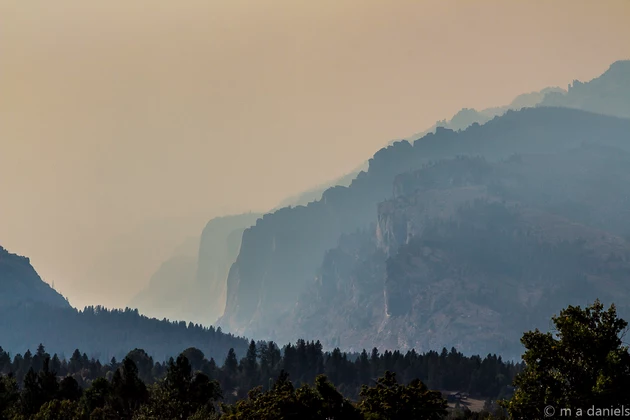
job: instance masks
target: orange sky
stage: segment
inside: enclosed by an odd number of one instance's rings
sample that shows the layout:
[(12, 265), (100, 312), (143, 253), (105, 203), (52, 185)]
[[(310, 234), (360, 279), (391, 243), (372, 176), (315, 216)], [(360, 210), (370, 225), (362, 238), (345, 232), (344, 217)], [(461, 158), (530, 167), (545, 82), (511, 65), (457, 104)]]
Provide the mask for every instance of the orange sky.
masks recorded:
[[(67, 0), (0, 0), (0, 244), (13, 251), (30, 256), (37, 269), (76, 305), (95, 303), (123, 306), (181, 239), (200, 230), (205, 219), (228, 212), (271, 208), (286, 196), (350, 171), (387, 142), (419, 131), (465, 107), (480, 108), (508, 103), (517, 94), (555, 85), (564, 87), (574, 79), (588, 80), (602, 73), (612, 61), (630, 58), (630, 1), (556, 0), (552, 1), (292, 0), (115, 0), (99, 1)], [(137, 227), (142, 223), (162, 224), (178, 217), (176, 232), (148, 240), (152, 227)], [(117, 272), (101, 268), (115, 264)]]

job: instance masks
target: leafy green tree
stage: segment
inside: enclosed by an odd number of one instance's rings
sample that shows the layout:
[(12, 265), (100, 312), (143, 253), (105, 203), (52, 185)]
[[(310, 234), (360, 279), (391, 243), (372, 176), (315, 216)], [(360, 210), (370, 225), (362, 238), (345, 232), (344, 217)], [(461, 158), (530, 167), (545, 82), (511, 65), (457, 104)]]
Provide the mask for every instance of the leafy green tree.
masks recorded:
[(133, 361), (137, 368), (139, 378), (145, 383), (152, 383), (152, 371), (154, 364), (153, 359), (144, 351), (146, 350), (136, 348), (128, 353), (127, 357)]
[(363, 418), (360, 412), (347, 398), (344, 398), (341, 394), (327, 378), (323, 375), (318, 375), (315, 381), (315, 389), (317, 394), (319, 406), (318, 411), (322, 414), (322, 418), (329, 419), (346, 419), (350, 420)]
[(20, 397), (18, 385), (16, 380), (11, 374), (6, 376), (0, 376), (0, 419), (2, 420), (9, 419), (12, 415), (12, 413), (15, 409)]
[(33, 420), (80, 420), (83, 418), (81, 409), (76, 401), (64, 400), (62, 401), (55, 399), (42, 405), (38, 413), (33, 418)]
[(167, 420), (185, 418), (201, 412), (210, 414), (214, 412), (214, 402), (222, 397), (218, 383), (211, 381), (205, 374), (197, 373), (193, 375), (191, 365), (182, 353), (175, 362), (170, 359), (166, 376), (164, 380), (152, 387), (150, 401), (141, 408), (134, 418), (138, 420)]
[(81, 398), (82, 394), (82, 390), (79, 385), (77, 381), (71, 376), (66, 376), (60, 381), (59, 386), (59, 390), (58, 395), (60, 400), (64, 400), (77, 401)]
[(403, 420), (410, 419), (425, 420), (442, 419), (446, 414), (447, 403), (439, 391), (430, 391), (423, 383), (416, 379), (408, 385), (397, 384), (395, 372), (386, 371), (384, 377), (379, 378), (376, 385), (372, 387), (363, 386), (360, 393), (361, 400), (358, 406), (367, 420)]
[(194, 347), (190, 347), (182, 352), (182, 355), (188, 359), (193, 370), (194, 371), (198, 371), (202, 369), (205, 358), (204, 353), (200, 350)]
[(606, 310), (601, 302), (597, 301), (583, 309), (579, 306), (569, 306), (552, 319), (555, 326), (555, 332), (543, 333), (537, 330), (525, 333), (521, 341), (526, 349), (523, 359), (526, 365), (524, 371), (516, 377), (514, 383), (516, 390), (512, 398), (503, 404), (513, 419), (541, 419), (545, 417), (544, 408), (549, 405), (556, 409), (567, 408), (586, 416), (588, 407), (618, 407), (630, 405), (630, 355), (627, 347), (621, 344), (628, 323), (617, 316), (616, 307), (612, 305)]
[(112, 391), (111, 383), (102, 377), (94, 380), (89, 388), (84, 393), (82, 400), (85, 407), (88, 413), (92, 413), (95, 409), (102, 409), (110, 398)]
[(330, 382), (322, 375), (317, 378), (315, 388), (305, 384), (295, 390), (286, 372), (282, 371), (274, 384), (269, 391), (263, 393), (260, 386), (250, 391), (247, 399), (239, 401), (232, 406), (224, 405), (222, 407), (224, 414), (223, 419), (232, 420), (273, 420), (277, 419), (314, 420), (337, 419), (357, 420), (361, 418), (360, 413), (347, 399), (343, 398)]
[(224, 368), (226, 372), (232, 375), (236, 374), (236, 373), (238, 369), (238, 362), (236, 356), (236, 354), (233, 348), (230, 348), (227, 356), (224, 363)]
[(114, 374), (112, 381), (112, 391), (110, 399), (111, 408), (120, 416), (124, 418), (131, 418), (134, 412), (144, 403), (148, 400), (149, 395), (146, 386), (138, 376), (138, 370), (134, 362), (130, 358), (125, 357), (120, 368)]
[(24, 377), (23, 388), (20, 394), (19, 405), (19, 413), (28, 417), (37, 413), (43, 402), (43, 398), (37, 375), (31, 367)]
[(50, 361), (50, 357), (46, 357), (43, 362), (43, 369), (39, 372), (37, 380), (41, 397), (41, 402), (42, 404), (57, 398), (59, 390), (59, 384), (57, 380), (56, 372), (50, 371), (49, 367)]

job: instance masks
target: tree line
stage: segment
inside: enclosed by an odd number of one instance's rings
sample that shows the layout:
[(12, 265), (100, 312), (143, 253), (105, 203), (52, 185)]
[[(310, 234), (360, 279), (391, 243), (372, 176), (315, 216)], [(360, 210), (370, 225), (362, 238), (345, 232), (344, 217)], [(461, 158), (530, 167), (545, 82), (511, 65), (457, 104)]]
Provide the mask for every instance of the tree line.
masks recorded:
[[(388, 351), (381, 352), (376, 348), (356, 354), (343, 353), (338, 347), (331, 352), (324, 352), (320, 342), (299, 340), (294, 344), (287, 344), (281, 348), (273, 342), (255, 343), (252, 339), (244, 357), (239, 359), (233, 348), (218, 365), (214, 358), (207, 359), (203, 352), (196, 348), (189, 348), (180, 353), (190, 364), (194, 372), (200, 372), (219, 382), (222, 388), (228, 392), (227, 400), (246, 397), (248, 391), (259, 385), (268, 390), (271, 380), (278, 377), (281, 371), (285, 371), (296, 385), (314, 384), (317, 376), (324, 374), (348, 398), (357, 399), (362, 385), (368, 385), (388, 371), (395, 373), (404, 384), (418, 378), (433, 389), (458, 391), (482, 398), (498, 399), (510, 393), (510, 385), (515, 376), (522, 368), (521, 364), (502, 360), (500, 356), (488, 355), (484, 358), (477, 356), (466, 356), (452, 348), (449, 352), (444, 348), (440, 353), (432, 351), (421, 354), (412, 350), (405, 353)], [(111, 380), (115, 372), (121, 367), (121, 363), (114, 358), (104, 363), (76, 349), (68, 360), (55, 354), (51, 356), (46, 352), (44, 345), (40, 344), (34, 354), (29, 351), (12, 357), (0, 347), (0, 374), (11, 374), (18, 384), (22, 384), (30, 369), (39, 374), (47, 360), (49, 370), (61, 378), (71, 376), (81, 388), (87, 388), (96, 379), (101, 377)], [(142, 349), (134, 349), (125, 356), (137, 367), (139, 379), (148, 384), (152, 384), (165, 377), (169, 361), (159, 362)]]
[[(541, 419), (549, 416), (548, 407), (585, 416), (596, 408), (598, 417), (611, 418), (630, 404), (630, 354), (622, 339), (629, 324), (618, 317), (614, 305), (607, 309), (598, 301), (584, 308), (570, 306), (552, 319), (556, 329), (545, 334), (537, 330), (523, 334), (522, 342), (525, 347), (524, 364), (507, 363), (492, 354), (482, 360), (479, 356), (466, 357), (454, 350), (420, 354), (413, 352), (363, 352), (356, 357), (338, 351), (322, 352), (320, 343), (301, 340), (282, 349), (270, 342), (259, 346), (251, 340), (246, 356), (239, 360), (231, 348), (220, 367), (196, 348), (190, 348), (163, 363), (157, 363), (143, 350), (133, 350), (119, 362), (102, 363), (76, 351), (68, 361), (48, 354), (41, 344), (35, 354), (16, 355), (13, 359), (4, 351), (0, 351), (0, 419), (72, 420), (105, 419), (163, 420), (180, 419), (350, 419), (365, 420), (462, 418), (467, 419)], [(445, 387), (465, 387), (474, 395), (500, 400), (477, 413), (449, 408), (443, 393)]]
[[(29, 351), (12, 357), (0, 347), (0, 372), (3, 376), (0, 399), (12, 415), (34, 416), (41, 410), (61, 410), (62, 406), (87, 415), (109, 412), (108, 418), (132, 418), (140, 410), (151, 410), (150, 404), (165, 403), (164, 398), (170, 401), (173, 390), (163, 388), (170, 382), (188, 383), (185, 394), (202, 394), (209, 397), (202, 402), (180, 401), (176, 404), (187, 404), (194, 408), (184, 412), (191, 415), (201, 410), (205, 413), (219, 411), (220, 403), (225, 415), (243, 410), (252, 410), (253, 400), (267, 401), (273, 395), (295, 399), (298, 406), (305, 393), (327, 393), (342, 401), (348, 401), (346, 407), (358, 408), (352, 402), (363, 400), (369, 387), (402, 388), (400, 392), (425, 393), (430, 389), (454, 390), (489, 399), (497, 399), (510, 393), (509, 385), (521, 368), (520, 364), (505, 361), (495, 355), (467, 357), (453, 349), (426, 353), (372, 350), (354, 354), (343, 353), (338, 348), (325, 353), (320, 342), (302, 340), (280, 347), (272, 342), (255, 343), (252, 339), (244, 357), (239, 359), (234, 349), (229, 349), (220, 367), (212, 357), (208, 360), (198, 348), (188, 348), (175, 359), (157, 363), (144, 349), (133, 349), (120, 362), (113, 358), (106, 364), (76, 349), (68, 360), (48, 353), (41, 343), (33, 354)], [(173, 379), (173, 375), (183, 375), (184, 379)]]
[(24, 303), (11, 306), (0, 306), (0, 329), (1, 345), (13, 352), (25, 353), (27, 349), (34, 350), (41, 341), (57, 351), (61, 359), (69, 357), (77, 347), (89, 356), (107, 362), (113, 357), (122, 360), (131, 349), (138, 348), (148, 349), (152, 355), (160, 360), (166, 360), (170, 357), (179, 354), (184, 348), (195, 347), (203, 351), (208, 357), (223, 358), (229, 349), (233, 348), (240, 357), (244, 356), (249, 343), (247, 339), (223, 332), (220, 327), (206, 326), (182, 321), (159, 320), (139, 314), (137, 309), (110, 309), (100, 306), (88, 306), (81, 310), (70, 308), (58, 308), (43, 304)]

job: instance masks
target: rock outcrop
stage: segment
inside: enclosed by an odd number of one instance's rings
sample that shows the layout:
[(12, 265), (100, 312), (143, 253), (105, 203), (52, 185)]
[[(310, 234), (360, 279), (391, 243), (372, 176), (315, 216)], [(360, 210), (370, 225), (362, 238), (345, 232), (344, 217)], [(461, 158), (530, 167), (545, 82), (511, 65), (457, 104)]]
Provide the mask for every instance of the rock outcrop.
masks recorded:
[(568, 304), (585, 304), (598, 298), (607, 303), (615, 302), (622, 314), (630, 314), (630, 245), (625, 238), (630, 231), (626, 210), (630, 207), (630, 138), (624, 149), (587, 145), (556, 154), (516, 155), (495, 164), (478, 158), (462, 158), (443, 161), (414, 172), (396, 177), (396, 197), (379, 204), (377, 226), (341, 237), (337, 247), (327, 252), (315, 281), (283, 318), (285, 339), (291, 336), (320, 339), (325, 347), (341, 346), (346, 349), (377, 348), (426, 350), (453, 346), (466, 352), (483, 353), (498, 351), (508, 357), (521, 354), (519, 339), (524, 331), (534, 328), (546, 329), (549, 317)]
[[(285, 208), (264, 216), (252, 227), (245, 230), (240, 253), (228, 276), (227, 306), (219, 324), (239, 334), (273, 337), (278, 334), (278, 319), (294, 306), (297, 298), (307, 284), (312, 283), (326, 251), (336, 246), (340, 235), (352, 233), (359, 229), (364, 229), (377, 220), (377, 203), (392, 197), (394, 190), (393, 185), (396, 175), (419, 168), (431, 161), (462, 155), (480, 155), (491, 161), (504, 159), (516, 153), (562, 153), (587, 142), (627, 147), (630, 121), (571, 109), (553, 108), (529, 108), (519, 111), (511, 111), (482, 125), (475, 124), (461, 132), (440, 128), (412, 144), (402, 141), (381, 150), (370, 160), (368, 171), (360, 174), (348, 188), (337, 187), (327, 190), (321, 200), (293, 208)], [(395, 221), (396, 234), (405, 227)]]

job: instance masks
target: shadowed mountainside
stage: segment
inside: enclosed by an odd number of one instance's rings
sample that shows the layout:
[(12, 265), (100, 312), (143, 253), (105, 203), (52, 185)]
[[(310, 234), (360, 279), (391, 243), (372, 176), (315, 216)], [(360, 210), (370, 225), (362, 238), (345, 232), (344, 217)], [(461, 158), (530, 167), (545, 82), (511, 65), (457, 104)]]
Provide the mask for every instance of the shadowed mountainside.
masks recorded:
[(571, 109), (541, 107), (509, 112), (482, 125), (475, 124), (461, 132), (440, 128), (412, 144), (402, 141), (381, 150), (371, 159), (368, 171), (360, 174), (349, 187), (335, 187), (326, 191), (321, 200), (302, 206), (281, 209), (258, 220), (255, 226), (245, 230), (240, 253), (228, 276), (228, 291), (226, 311), (219, 323), (238, 333), (275, 336), (279, 316), (295, 304), (297, 297), (314, 277), (326, 251), (335, 247), (341, 234), (348, 234), (367, 227), (377, 219), (377, 203), (392, 197), (394, 179), (398, 174), (420, 168), (428, 162), (461, 155), (480, 155), (491, 161), (504, 159), (515, 153), (563, 153), (586, 142), (596, 142), (626, 148), (630, 142), (627, 137), (630, 132), (630, 121)]
[(468, 352), (486, 352), (498, 349), (508, 358), (521, 353), (519, 341), (522, 332), (535, 327), (545, 331), (547, 321), (559, 305), (580, 304), (599, 298), (606, 302), (617, 302), (622, 313), (630, 313), (627, 301), (630, 296), (630, 245), (625, 238), (630, 232), (629, 212), (630, 200), (630, 138), (625, 150), (589, 144), (558, 154), (515, 155), (499, 163), (492, 163), (480, 158), (459, 158), (439, 162), (424, 169), (398, 176), (395, 182), (395, 197), (379, 204), (377, 223), (370, 228), (341, 237), (337, 247), (327, 252), (317, 277), (290, 313), (281, 318), (292, 321), (278, 328), (278, 333), (319, 338), (325, 346), (341, 346), (352, 350), (375, 345), (392, 349), (431, 349), (454, 346)]
[(29, 258), (10, 253), (0, 245), (0, 307), (31, 302), (34, 303), (41, 303), (55, 307), (68, 308), (71, 306), (66, 299), (41, 279), (31, 264)]
[(630, 60), (623, 60), (612, 63), (607, 71), (600, 76), (588, 82), (581, 82), (576, 80), (568, 87), (568, 91), (551, 93), (547, 94), (539, 106), (556, 106), (580, 109), (598, 113), (626, 118), (630, 118), (630, 76)]

